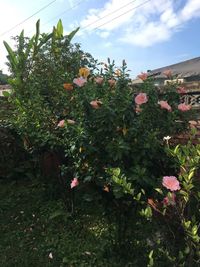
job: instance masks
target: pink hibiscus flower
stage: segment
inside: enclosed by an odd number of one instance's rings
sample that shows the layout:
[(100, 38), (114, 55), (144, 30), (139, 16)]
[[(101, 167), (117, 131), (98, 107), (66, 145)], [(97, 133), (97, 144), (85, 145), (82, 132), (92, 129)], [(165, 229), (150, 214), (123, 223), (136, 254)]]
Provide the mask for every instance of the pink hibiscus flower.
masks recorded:
[(137, 76), (137, 77), (142, 80), (143, 80), (143, 81), (147, 79), (148, 75), (147, 73), (141, 72), (142, 73)]
[(85, 78), (81, 77), (77, 78), (76, 77), (73, 81), (73, 83), (80, 87), (84, 86), (84, 85), (87, 81)]
[(182, 103), (178, 105), (178, 110), (182, 111), (183, 112), (189, 111), (191, 109), (191, 105), (187, 105), (184, 103)]
[(148, 101), (148, 97), (147, 97), (146, 93), (139, 93), (135, 98), (135, 102), (138, 106), (139, 105), (146, 103)]
[(102, 103), (102, 102), (98, 100), (94, 100), (90, 102), (90, 105), (95, 109), (99, 109), (101, 107)]
[(63, 128), (65, 123), (65, 120), (61, 120), (61, 122), (60, 120), (57, 126)]
[(96, 79), (95, 77), (95, 82), (100, 85), (103, 83), (104, 79), (101, 77), (97, 77)]
[(164, 176), (162, 181), (162, 185), (166, 188), (172, 191), (180, 190), (180, 187), (179, 182), (175, 176)]
[(172, 110), (172, 109), (170, 105), (169, 105), (167, 101), (162, 101), (164, 100), (158, 102), (159, 106), (160, 104), (161, 109), (165, 109), (169, 111), (170, 113)]
[(79, 183), (78, 178), (73, 178), (73, 180), (71, 182), (71, 189), (79, 185)]

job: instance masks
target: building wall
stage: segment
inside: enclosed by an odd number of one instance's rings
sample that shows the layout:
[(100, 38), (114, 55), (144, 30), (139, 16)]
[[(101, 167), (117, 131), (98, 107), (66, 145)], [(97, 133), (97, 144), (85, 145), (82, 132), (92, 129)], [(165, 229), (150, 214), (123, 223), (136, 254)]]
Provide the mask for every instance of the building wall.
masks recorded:
[(8, 92), (12, 91), (11, 90), (11, 89), (10, 85), (0, 85), (0, 96), (1, 98), (3, 96), (3, 92), (7, 91)]

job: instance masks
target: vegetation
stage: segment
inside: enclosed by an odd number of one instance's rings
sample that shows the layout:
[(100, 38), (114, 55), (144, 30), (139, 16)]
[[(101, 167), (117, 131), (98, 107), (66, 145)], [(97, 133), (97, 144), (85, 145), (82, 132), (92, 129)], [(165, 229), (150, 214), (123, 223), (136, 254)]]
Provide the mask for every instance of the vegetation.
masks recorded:
[(0, 85), (3, 85), (8, 84), (8, 80), (9, 76), (3, 73), (1, 69), (0, 71)]
[[(161, 92), (155, 88), (153, 81), (144, 73), (138, 76), (144, 81), (138, 88), (132, 86), (125, 60), (119, 68), (109, 58), (107, 63), (100, 64), (88, 53), (83, 52), (79, 45), (70, 43), (78, 29), (64, 37), (61, 20), (50, 34), (40, 34), (39, 20), (36, 25), (36, 33), (31, 39), (24, 37), (24, 31), (16, 38), (16, 51), (4, 42), (7, 49), (11, 78), (12, 92), (4, 94), (11, 108), (8, 116), (3, 122), (3, 127), (9, 126), (18, 135), (23, 147), (30, 156), (21, 169), (28, 179), (26, 188), (21, 180), (19, 184), (4, 182), (3, 216), (13, 216), (21, 221), (11, 236), (12, 240), (17, 240), (15, 234), (23, 236), (32, 250), (26, 253), (24, 240), (20, 241), (23, 256), (15, 262), (10, 263), (7, 256), (10, 252), (9, 243), (6, 248), (8, 252), (3, 259), (3, 264), (19, 264), (30, 266), (30, 256), (42, 266), (107, 266), (199, 266), (199, 191), (198, 168), (200, 157), (200, 148), (189, 143), (185, 146), (170, 146), (170, 137), (188, 130), (188, 119), (191, 114), (191, 107), (180, 102), (180, 95), (185, 91), (176, 84), (171, 83)], [(19, 192), (24, 192), (25, 201), (31, 204), (27, 206), (22, 203), (20, 197), (17, 207), (18, 211), (9, 213), (8, 205), (16, 195), (7, 193), (9, 187), (14, 188), (18, 186)], [(34, 231), (33, 224), (38, 238), (30, 240)], [(31, 166), (39, 169), (34, 174)], [(172, 74), (168, 71), (166, 75), (173, 79)], [(8, 219), (8, 228), (13, 226)], [(10, 237), (5, 236), (3, 243)], [(34, 256), (33, 250), (39, 254)], [(37, 180), (32, 178), (38, 176)], [(24, 218), (26, 212), (28, 217)]]

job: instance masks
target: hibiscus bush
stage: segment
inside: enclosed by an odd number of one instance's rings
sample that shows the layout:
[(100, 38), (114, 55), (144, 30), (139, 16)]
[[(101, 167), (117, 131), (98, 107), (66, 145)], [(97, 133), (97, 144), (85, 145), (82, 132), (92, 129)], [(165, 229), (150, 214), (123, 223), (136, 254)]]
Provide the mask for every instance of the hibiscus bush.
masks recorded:
[[(66, 114), (69, 106), (67, 92), (72, 85), (69, 83), (83, 64), (91, 68), (91, 70), (95, 69), (96, 62), (90, 54), (82, 51), (79, 44), (72, 45), (70, 42), (77, 30), (64, 37), (63, 32), (62, 21), (58, 22), (57, 26), (53, 28), (52, 32), (48, 34), (44, 33), (40, 33), (40, 20), (36, 25), (36, 34), (31, 38), (26, 38), (23, 30), (20, 35), (15, 38), (16, 44), (14, 50), (5, 41), (4, 43), (8, 52), (8, 65), (10, 69), (11, 76), (9, 81), (12, 87), (12, 93), (6, 95), (12, 107), (8, 120), (12, 125), (19, 135), (23, 138), (25, 146), (28, 151), (36, 156), (41, 166), (42, 175), (51, 176), (56, 185), (59, 175), (59, 165), (66, 160), (63, 155), (62, 143), (57, 128), (57, 121)], [(63, 185), (64, 182), (60, 179)]]
[[(118, 168), (127, 177), (128, 181), (132, 182), (138, 189), (142, 188), (149, 192), (153, 189), (157, 182), (156, 177), (163, 175), (170, 168), (175, 168), (175, 164), (170, 164), (170, 160), (164, 149), (163, 142), (163, 137), (167, 135), (173, 135), (187, 128), (187, 117), (189, 113), (180, 109), (179, 96), (176, 89), (176, 85), (172, 85), (166, 88), (166, 92), (159, 93), (155, 88), (152, 81), (148, 79), (137, 89), (131, 86), (126, 64), (125, 61), (120, 69), (116, 69), (113, 63), (108, 62), (104, 69), (94, 75), (87, 73), (80, 74), (84, 71), (83, 67), (79, 73), (80, 77), (74, 79), (74, 88), (68, 92), (68, 97), (70, 102), (70, 106), (67, 114), (58, 124), (67, 156), (73, 155), (72, 163), (67, 167), (70, 171), (79, 176), (81, 181), (92, 181), (101, 187), (107, 186), (108, 188), (113, 186), (112, 180), (108, 173), (111, 168)], [(124, 193), (115, 191), (116, 197), (120, 197)], [(191, 107), (181, 103), (188, 109)]]
[[(93, 184), (109, 202), (112, 210), (116, 210), (116, 219), (119, 224), (121, 229), (118, 233), (125, 233), (127, 229), (126, 221), (133, 210), (136, 212), (141, 204), (145, 202), (152, 193), (160, 180), (160, 178), (169, 172), (174, 173), (178, 172), (178, 166), (168, 155), (165, 150), (163, 138), (167, 135), (174, 135), (187, 129), (187, 118), (189, 115), (190, 106), (179, 103), (179, 92), (180, 88), (175, 85), (168, 85), (163, 93), (155, 89), (152, 79), (147, 78), (139, 88), (135, 88), (131, 85), (125, 61), (120, 69), (115, 68), (114, 63), (109, 61), (100, 72), (88, 77), (89, 73), (84, 74), (74, 80), (74, 88), (68, 93), (71, 100), (70, 110), (65, 119), (63, 118), (58, 124), (62, 135), (63, 145), (67, 157), (71, 159), (70, 164), (65, 167), (66, 174), (70, 173), (79, 180), (81, 184)], [(118, 236), (120, 242), (126, 238)], [(108, 208), (108, 202), (105, 202), (106, 208)], [(114, 214), (109, 212), (112, 218)], [(134, 198), (129, 198), (131, 194)]]
[[(189, 140), (187, 144), (174, 147), (167, 145), (166, 149), (167, 153), (174, 158), (179, 167), (179, 171), (176, 174), (176, 176), (163, 176), (151, 198), (148, 199), (148, 205), (146, 209), (142, 210), (142, 214), (154, 220), (159, 226), (161, 223), (164, 228), (162, 234), (166, 249), (165, 254), (167, 253), (169, 261), (179, 266), (198, 266), (200, 262), (199, 245), (200, 238), (199, 225), (200, 221), (199, 212), (199, 204), (200, 188), (199, 173), (200, 151), (200, 146), (192, 144), (192, 140)], [(163, 252), (160, 247), (155, 245), (151, 247), (158, 250), (154, 253)], [(192, 133), (190, 137), (195, 137)]]
[[(5, 43), (8, 53), (9, 64), (12, 74), (11, 84), (13, 88), (13, 92), (8, 98), (14, 110), (10, 120), (21, 136), (26, 140), (25, 144), (27, 149), (39, 153), (46, 151), (56, 154), (57, 167), (59, 171), (54, 180), (61, 185), (63, 194), (66, 198), (67, 188), (72, 191), (72, 197), (74, 201), (74, 193), (82, 188), (85, 193), (95, 190), (105, 204), (105, 210), (111, 220), (115, 220), (118, 228), (116, 242), (121, 248), (128, 238), (128, 221), (134, 213), (135, 225), (142, 214), (149, 218), (152, 213), (150, 206), (154, 206), (163, 215), (169, 207), (175, 207), (177, 197), (173, 192), (182, 188), (176, 177), (181, 168), (179, 162), (171, 158), (165, 146), (166, 136), (173, 136), (187, 129), (191, 106), (180, 103), (180, 95), (186, 92), (177, 84), (172, 83), (161, 90), (154, 85), (154, 80), (144, 73), (138, 76), (144, 82), (139, 85), (132, 85), (126, 63), (124, 60), (121, 67), (116, 67), (115, 62), (108, 59), (108, 62), (99, 64), (91, 55), (82, 51), (79, 45), (73, 45), (69, 43), (77, 30), (64, 37), (61, 20), (50, 34), (39, 34), (39, 21), (36, 26), (36, 34), (30, 39), (25, 38), (23, 31), (17, 39), (17, 50), (13, 51), (7, 43)], [(158, 209), (152, 199), (155, 189), (159, 187), (162, 176), (164, 186), (172, 192), (165, 194), (159, 190), (163, 194), (162, 211)], [(189, 219), (181, 222), (181, 226), (186, 225), (191, 232), (196, 222), (187, 223)], [(149, 198), (149, 207), (144, 208)], [(152, 263), (152, 252), (149, 257)], [(189, 185), (188, 190), (192, 190)], [(182, 216), (184, 211), (182, 206)]]

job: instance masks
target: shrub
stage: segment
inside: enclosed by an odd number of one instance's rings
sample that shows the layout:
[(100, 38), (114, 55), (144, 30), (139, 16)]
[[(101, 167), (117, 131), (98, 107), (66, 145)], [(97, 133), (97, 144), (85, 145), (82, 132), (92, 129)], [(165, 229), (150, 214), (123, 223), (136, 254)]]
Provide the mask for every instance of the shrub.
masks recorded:
[[(121, 245), (125, 239), (128, 217), (133, 210), (137, 222), (141, 205), (146, 204), (160, 182), (161, 178), (167, 174), (176, 176), (180, 164), (172, 160), (166, 151), (163, 139), (167, 136), (172, 136), (187, 129), (187, 123), (190, 112), (190, 106), (180, 106), (179, 92), (176, 84), (169, 84), (162, 93), (154, 85), (153, 80), (143, 73), (140, 77), (144, 82), (137, 88), (132, 86), (125, 60), (120, 68), (116, 68), (114, 63), (108, 59), (108, 63), (98, 68), (98, 63), (88, 54), (81, 51), (79, 45), (71, 45), (70, 41), (77, 30), (64, 37), (61, 20), (50, 34), (39, 34), (39, 21), (36, 26), (36, 34), (30, 39), (25, 38), (23, 31), (17, 39), (17, 50), (13, 51), (6, 42), (5, 44), (9, 54), (10, 68), (12, 72), (11, 82), (14, 92), (9, 96), (9, 100), (14, 110), (10, 120), (20, 135), (28, 140), (28, 148), (38, 152), (51, 151), (61, 158), (58, 164), (61, 168), (61, 174), (57, 177), (65, 192), (66, 187), (74, 193), (77, 187), (89, 184), (95, 187), (107, 201), (105, 202), (112, 207), (110, 215), (114, 214), (119, 223), (118, 242)], [(142, 214), (151, 216), (151, 210), (149, 206)], [(150, 265), (153, 260), (153, 252), (149, 252)], [(167, 200), (173, 202), (173, 195), (169, 194)], [(188, 229), (194, 225), (190, 223)]]

